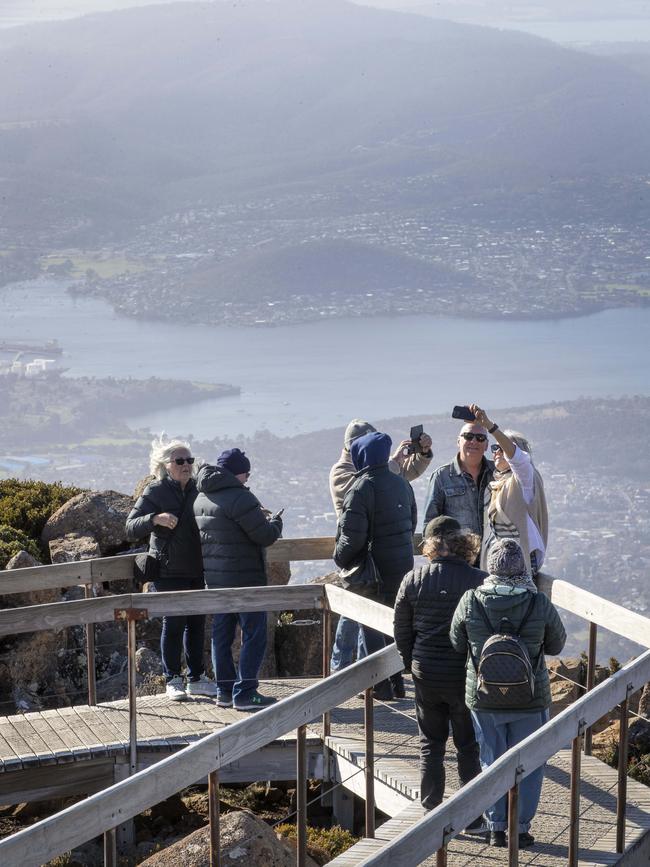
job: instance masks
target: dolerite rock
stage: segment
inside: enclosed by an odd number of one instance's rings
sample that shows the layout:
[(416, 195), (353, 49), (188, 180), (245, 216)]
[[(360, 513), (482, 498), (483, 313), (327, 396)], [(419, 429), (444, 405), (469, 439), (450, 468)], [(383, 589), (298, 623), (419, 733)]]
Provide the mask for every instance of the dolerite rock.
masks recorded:
[(96, 540), (104, 556), (119, 550), (127, 546), (125, 523), (133, 504), (132, 498), (111, 490), (100, 492), (88, 492), (80, 494), (70, 499), (51, 516), (44, 528), (41, 537), (43, 543), (47, 544), (52, 540), (71, 534), (91, 537)]
[(306, 610), (293, 612), (293, 620), (280, 624), (276, 627), (275, 640), (275, 651), (278, 669), (278, 674), (282, 677), (305, 677), (322, 676), (322, 625), (318, 610)]
[(61, 537), (53, 539), (49, 542), (50, 557), (53, 564), (76, 562), (101, 557), (101, 551), (98, 542), (91, 536), (69, 533)]
[(133, 495), (134, 501), (138, 499), (142, 494), (147, 486), (154, 481), (156, 477), (150, 474), (139, 480), (135, 487)]
[(39, 561), (26, 551), (21, 550), (9, 560), (5, 568), (8, 570), (13, 570), (17, 569), (34, 567), (42, 565)]
[[(296, 859), (295, 848), (288, 841), (278, 838), (268, 825), (249, 811), (231, 812), (222, 816), (220, 826), (221, 862), (232, 867), (295, 867)], [(150, 857), (141, 863), (141, 867), (210, 867), (210, 837), (209, 826), (198, 830)], [(315, 862), (308, 856), (307, 865), (315, 867)]]
[(136, 652), (135, 662), (137, 674), (145, 677), (156, 676), (162, 674), (162, 664), (159, 655), (149, 648), (141, 647)]

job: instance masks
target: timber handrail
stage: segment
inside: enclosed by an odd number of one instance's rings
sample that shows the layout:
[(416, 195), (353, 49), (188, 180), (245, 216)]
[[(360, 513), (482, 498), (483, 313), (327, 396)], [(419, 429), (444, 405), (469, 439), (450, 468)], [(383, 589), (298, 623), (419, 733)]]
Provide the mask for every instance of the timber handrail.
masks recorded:
[(216, 733), (212, 734), (130, 777), (28, 828), (0, 841), (0, 863), (5, 867), (35, 867), (111, 829), (202, 779), (209, 773), (223, 767), (268, 744), (355, 696), (358, 692), (402, 669), (402, 663), (395, 645), (390, 645), (315, 684)]
[(382, 848), (380, 852), (360, 861), (360, 867), (413, 867), (440, 849), (479, 815), (507, 793), (517, 780), (525, 777), (553, 756), (557, 751), (566, 747), (588, 727), (644, 685), (650, 678), (650, 650), (648, 650), (576, 701), (537, 731), (520, 742), (452, 796)]

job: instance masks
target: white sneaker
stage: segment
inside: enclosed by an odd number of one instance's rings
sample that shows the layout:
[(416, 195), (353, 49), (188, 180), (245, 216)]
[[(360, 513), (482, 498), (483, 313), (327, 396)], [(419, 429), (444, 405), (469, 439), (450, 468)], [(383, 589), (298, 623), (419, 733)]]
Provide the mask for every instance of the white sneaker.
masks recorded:
[(174, 676), (166, 683), (166, 694), (169, 699), (173, 701), (181, 701), (186, 700), (187, 697), (184, 685), (184, 679), (180, 676)]
[(212, 697), (216, 697), (218, 692), (218, 688), (216, 683), (208, 678), (203, 673), (197, 681), (188, 681), (186, 688), (186, 692), (188, 695), (192, 695)]

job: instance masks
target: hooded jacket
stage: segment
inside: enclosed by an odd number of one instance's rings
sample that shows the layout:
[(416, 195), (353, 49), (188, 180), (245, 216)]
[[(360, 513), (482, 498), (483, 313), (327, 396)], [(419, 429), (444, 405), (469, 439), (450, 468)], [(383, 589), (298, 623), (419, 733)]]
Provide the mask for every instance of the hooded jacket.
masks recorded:
[(198, 495), (193, 506), (202, 548), (205, 581), (207, 588), (261, 586), (267, 584), (265, 548), (273, 544), (282, 533), (282, 521), (280, 517), (267, 519), (258, 500), (253, 493), (228, 470), (219, 466), (203, 465), (199, 470), (197, 478)]
[[(450, 632), (451, 645), (460, 653), (467, 654), (465, 699), (467, 708), (481, 710), (476, 693), (476, 671), (468, 650), (469, 645), (478, 664), (484, 642), (491, 636), (477, 606), (482, 604), (491, 624), (496, 632), (502, 617), (507, 617), (515, 629), (519, 627), (530, 604), (531, 592), (527, 591), (505, 595), (498, 593), (484, 584), (475, 590), (468, 590), (461, 599), (453, 617)], [(520, 635), (527, 647), (533, 666), (538, 661), (536, 672), (534, 697), (526, 707), (515, 708), (522, 711), (538, 711), (549, 707), (551, 703), (550, 683), (543, 654), (559, 655), (566, 641), (566, 632), (556, 608), (545, 594), (537, 593), (534, 608)]]
[(346, 494), (338, 524), (334, 560), (339, 567), (346, 568), (354, 564), (365, 553), (372, 524), (372, 554), (381, 577), (383, 594), (391, 603), (405, 574), (414, 567), (413, 536), (417, 521), (417, 510), (412, 489), (406, 480), (390, 471), (388, 464), (392, 439), (385, 434), (374, 432), (357, 439), (351, 445), (350, 452), (356, 471), (355, 482)]

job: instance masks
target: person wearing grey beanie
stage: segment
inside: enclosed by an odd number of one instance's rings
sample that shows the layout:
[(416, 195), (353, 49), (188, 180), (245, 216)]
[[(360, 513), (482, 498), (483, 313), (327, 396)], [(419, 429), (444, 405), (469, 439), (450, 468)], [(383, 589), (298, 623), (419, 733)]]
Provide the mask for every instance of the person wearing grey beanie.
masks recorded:
[[(559, 654), (565, 645), (566, 632), (555, 606), (544, 593), (538, 592), (527, 570), (524, 554), (518, 542), (512, 539), (502, 538), (494, 541), (487, 558), (489, 574), (477, 589), (467, 591), (459, 602), (452, 619), (450, 637), (452, 646), (466, 657), (465, 703), (470, 710), (480, 752), (481, 767), (485, 770), (510, 748), (548, 722), (551, 694), (545, 654)], [(538, 806), (543, 777), (543, 766), (536, 769), (521, 781), (519, 794), (518, 847), (531, 847), (535, 843), (530, 828)], [(507, 845), (508, 812), (507, 797), (503, 797), (485, 812), (492, 846), (502, 847)], [(528, 656), (528, 679), (521, 680), (521, 668), (508, 668), (503, 660), (517, 658), (517, 652)], [(484, 676), (482, 665), (495, 664), (498, 657), (500, 667), (493, 679)], [(508, 652), (496, 650), (505, 636)], [(523, 683), (529, 683), (528, 689), (517, 689)], [(500, 683), (505, 687), (501, 690), (495, 689)], [(494, 691), (502, 693), (495, 700)]]

